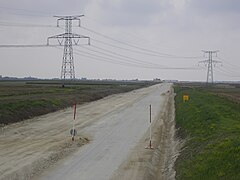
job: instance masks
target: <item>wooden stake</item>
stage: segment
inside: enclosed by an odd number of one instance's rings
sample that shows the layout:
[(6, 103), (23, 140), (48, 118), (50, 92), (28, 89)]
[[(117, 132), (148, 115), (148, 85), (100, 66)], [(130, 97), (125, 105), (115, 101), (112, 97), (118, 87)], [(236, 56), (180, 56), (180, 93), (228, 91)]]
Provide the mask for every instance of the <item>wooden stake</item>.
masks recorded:
[(151, 112), (152, 114), (151, 110), (152, 112), (152, 108), (150, 104), (149, 106), (149, 115), (150, 125), (149, 130), (150, 128), (150, 135), (149, 146), (148, 146), (145, 148), (153, 149), (152, 142), (152, 131), (151, 127), (152, 119), (151, 121), (152, 117)]
[(75, 101), (74, 108), (74, 114), (73, 123), (72, 136), (72, 141), (74, 141), (75, 131), (75, 125), (76, 111), (76, 103)]

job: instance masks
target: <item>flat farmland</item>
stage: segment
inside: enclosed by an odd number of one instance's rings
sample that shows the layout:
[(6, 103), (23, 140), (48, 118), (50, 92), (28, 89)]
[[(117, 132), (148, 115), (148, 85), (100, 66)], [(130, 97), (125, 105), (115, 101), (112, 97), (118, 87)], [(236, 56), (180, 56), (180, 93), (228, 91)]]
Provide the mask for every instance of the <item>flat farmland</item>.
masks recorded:
[(152, 85), (152, 83), (148, 82), (100, 82), (96, 81), (92, 82), (91, 81), (75, 82), (70, 84), (66, 84), (64, 88), (61, 87), (61, 82), (55, 81), (2, 81), (0, 84), (0, 125), (4, 125), (17, 122), (37, 116), (45, 114), (69, 107), (73, 105), (73, 103), (82, 104), (88, 102), (94, 101), (113, 94), (127, 92), (132, 90), (141, 88), (146, 87)]
[(215, 88), (210, 89), (210, 92), (212, 92), (217, 95), (220, 96), (225, 97), (231, 101), (238, 102), (239, 104), (240, 100), (240, 86), (238, 85), (239, 86), (235, 85), (236, 86), (232, 85), (230, 86), (226, 86)]
[(219, 83), (215, 84), (212, 86), (206, 86), (206, 84), (204, 83), (185, 83), (187, 84), (181, 83), (180, 86), (186, 88), (198, 88), (200, 90), (205, 90), (209, 92), (218, 96), (224, 97), (225, 98), (231, 101), (233, 101), (239, 103), (240, 101), (240, 84), (226, 84), (228, 83), (223, 84)]

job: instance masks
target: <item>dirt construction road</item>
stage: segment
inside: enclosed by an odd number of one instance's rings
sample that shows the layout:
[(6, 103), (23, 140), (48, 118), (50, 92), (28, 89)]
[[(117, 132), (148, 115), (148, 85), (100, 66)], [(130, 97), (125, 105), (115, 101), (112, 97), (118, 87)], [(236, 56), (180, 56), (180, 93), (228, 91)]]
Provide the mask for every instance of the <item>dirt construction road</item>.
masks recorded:
[[(69, 132), (72, 125), (72, 108), (67, 109), (59, 112), (53, 113), (2, 128), (0, 134), (0, 179), (61, 179), (65, 180), (94, 179), (144, 179), (148, 178), (155, 179), (173, 179), (174, 171), (172, 167), (177, 153), (177, 143), (174, 137), (174, 121), (173, 92), (171, 84), (161, 84), (123, 94), (113, 95), (98, 101), (79, 106), (77, 110), (76, 128), (78, 132), (76, 141), (72, 142)], [(144, 148), (148, 145), (149, 123), (149, 104), (152, 104), (153, 138), (154, 150)]]

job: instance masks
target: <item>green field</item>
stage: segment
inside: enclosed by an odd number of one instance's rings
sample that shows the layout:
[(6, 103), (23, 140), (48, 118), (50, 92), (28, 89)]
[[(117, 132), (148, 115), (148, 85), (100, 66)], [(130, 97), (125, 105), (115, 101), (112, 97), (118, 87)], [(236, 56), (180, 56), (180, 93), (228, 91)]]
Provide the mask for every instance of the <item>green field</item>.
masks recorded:
[[(223, 88), (220, 90), (216, 88), (191, 87), (175, 86), (176, 98), (175, 97), (176, 115), (176, 125), (178, 129), (178, 136), (186, 141), (181, 153), (176, 162), (175, 167), (177, 172), (176, 177), (178, 179), (208, 179), (212, 180), (223, 179), (229, 180), (234, 179), (240, 179), (240, 103), (232, 100), (225, 96), (219, 96), (219, 92), (234, 96), (236, 94), (239, 98), (240, 88), (235, 88), (229, 89)], [(190, 100), (184, 103), (182, 99), (183, 95), (190, 95)]]
[(71, 83), (65, 85), (65, 89), (61, 87), (61, 82), (55, 81), (12, 81), (2, 81), (0, 84), (0, 125), (4, 125), (20, 121), (36, 116), (41, 115), (59, 110), (73, 105), (74, 101), (78, 104), (82, 104), (86, 102), (97, 100), (109, 95), (119, 93), (125, 92), (140, 88), (149, 86), (154, 83), (148, 82), (113, 82), (91, 81), (87, 81)]

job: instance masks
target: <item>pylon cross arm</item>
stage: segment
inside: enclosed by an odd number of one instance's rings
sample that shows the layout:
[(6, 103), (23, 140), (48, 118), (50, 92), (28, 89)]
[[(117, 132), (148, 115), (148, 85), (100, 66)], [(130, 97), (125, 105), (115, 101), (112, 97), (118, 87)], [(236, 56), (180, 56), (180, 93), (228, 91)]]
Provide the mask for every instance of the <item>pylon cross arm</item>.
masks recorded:
[[(84, 38), (88, 39), (88, 43), (90, 46), (90, 37), (85, 36), (76, 34), (69, 33), (71, 34), (67, 33), (62, 33), (64, 34), (61, 34), (53, 36), (47, 38), (47, 45), (49, 45), (49, 40), (52, 39), (57, 39), (66, 38), (77, 39)], [(78, 42), (77, 44), (75, 40), (75, 43), (77, 46)], [(59, 43), (60, 45), (62, 44), (60, 43)]]

